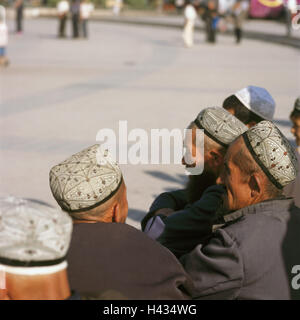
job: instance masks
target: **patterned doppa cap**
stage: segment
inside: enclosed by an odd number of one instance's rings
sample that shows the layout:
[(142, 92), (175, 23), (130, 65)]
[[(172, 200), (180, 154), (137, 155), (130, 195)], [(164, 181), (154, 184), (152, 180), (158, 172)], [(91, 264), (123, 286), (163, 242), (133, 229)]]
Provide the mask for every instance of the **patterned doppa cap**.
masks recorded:
[(28, 266), (46, 266), (58, 264), (65, 260), (65, 257), (68, 250), (71, 238), (72, 228), (72, 221), (70, 217), (60, 209), (55, 209), (44, 203), (36, 200), (27, 200), (9, 196), (0, 198), (0, 263), (5, 265)]
[(240, 101), (241, 103), (251, 111), (256, 114), (262, 118), (266, 120), (272, 120), (274, 116), (275, 110), (275, 101), (266, 89), (260, 87), (252, 86), (247, 87), (240, 90), (234, 94)]
[(116, 193), (122, 183), (122, 173), (117, 163), (111, 157), (107, 150), (101, 150), (97, 144), (73, 155), (69, 158), (61, 163), (53, 167), (50, 172), (50, 187), (54, 197), (63, 210), (70, 212), (75, 212), (86, 211), (95, 207), (106, 201)]
[(265, 173), (275, 186), (281, 189), (295, 179), (298, 172), (298, 166), (296, 154), (290, 143), (277, 127), (271, 121), (261, 121), (260, 123), (253, 127), (243, 134), (244, 140), (247, 147), (253, 157)]
[(210, 107), (201, 111), (198, 115), (194, 122), (199, 129), (204, 129), (204, 133), (221, 145), (226, 147), (239, 136), (243, 133), (248, 129), (243, 123), (225, 109), (218, 107)]
[(300, 97), (298, 97), (295, 102), (294, 105), (294, 110), (296, 110), (300, 112)]

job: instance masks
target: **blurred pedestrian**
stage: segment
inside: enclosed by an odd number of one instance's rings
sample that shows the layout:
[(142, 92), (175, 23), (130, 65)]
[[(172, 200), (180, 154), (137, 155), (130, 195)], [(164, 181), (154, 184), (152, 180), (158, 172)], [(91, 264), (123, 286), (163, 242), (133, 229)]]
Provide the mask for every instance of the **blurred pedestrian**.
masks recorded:
[(216, 23), (218, 16), (218, 12), (217, 10), (218, 4), (217, 0), (208, 0), (203, 4), (201, 5), (202, 17), (205, 23), (206, 39), (207, 42), (214, 43), (216, 42)]
[(292, 20), (293, 16), (297, 13), (297, 0), (284, 0), (284, 8), (285, 16), (287, 31), (287, 36), (289, 37), (291, 36), (291, 32)]
[(0, 5), (0, 67), (3, 66), (7, 66), (9, 62), (6, 56), (6, 49), (8, 41), (8, 30), (6, 22), (6, 11), (4, 7)]
[(249, 7), (249, 2), (246, 0), (236, 0), (232, 8), (232, 15), (234, 27), (234, 32), (236, 40), (236, 43), (240, 43), (242, 38), (242, 25), (247, 16)]
[(24, 1), (22, 0), (16, 0), (14, 5), (16, 12), (16, 32), (20, 34), (22, 33), (23, 29), (23, 17)]
[(62, 0), (58, 2), (57, 7), (58, 14), (59, 20), (59, 28), (58, 37), (59, 37), (63, 38), (67, 36), (65, 34), (65, 29), (68, 12), (69, 12), (70, 8), (69, 2), (66, 0)]
[(80, 11), (80, 0), (72, 0), (71, 7), (70, 11), (71, 11), (72, 20), (73, 38), (78, 38), (79, 36), (79, 29)]
[(197, 17), (197, 13), (194, 6), (190, 1), (186, 6), (184, 10), (184, 19), (185, 19), (183, 35), (184, 42), (186, 47), (192, 47), (194, 43), (194, 30), (195, 22)]
[(83, 0), (80, 6), (80, 21), (82, 32), (83, 37), (86, 38), (88, 37), (88, 20), (91, 14), (91, 13), (94, 9), (94, 5), (88, 0)]
[(123, 0), (115, 0), (114, 3), (113, 10), (113, 14), (117, 16), (119, 15), (123, 4)]
[(175, 0), (175, 6), (178, 14), (182, 14), (183, 9), (184, 7), (185, 1), (183, 0)]

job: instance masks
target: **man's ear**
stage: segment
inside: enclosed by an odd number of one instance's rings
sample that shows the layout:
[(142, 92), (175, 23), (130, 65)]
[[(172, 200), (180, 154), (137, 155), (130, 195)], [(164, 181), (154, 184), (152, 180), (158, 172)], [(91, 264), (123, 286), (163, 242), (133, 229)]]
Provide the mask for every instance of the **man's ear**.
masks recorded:
[(251, 192), (251, 198), (256, 198), (261, 196), (262, 190), (263, 182), (260, 176), (259, 175), (254, 173), (254, 174), (251, 175), (249, 181), (249, 185)]
[(257, 123), (254, 121), (252, 121), (246, 124), (248, 125), (245, 125), (249, 128), (250, 128), (256, 125)]
[(121, 211), (119, 203), (115, 203), (117, 204), (115, 205), (113, 211), (114, 209), (113, 216), (113, 222), (120, 223), (122, 223), (122, 218)]

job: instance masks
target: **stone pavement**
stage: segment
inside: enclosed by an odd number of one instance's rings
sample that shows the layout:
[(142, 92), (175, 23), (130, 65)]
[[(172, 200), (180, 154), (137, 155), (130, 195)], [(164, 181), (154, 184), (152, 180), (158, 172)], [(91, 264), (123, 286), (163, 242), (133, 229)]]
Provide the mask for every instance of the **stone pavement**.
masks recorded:
[[(224, 97), (249, 84), (266, 87), (277, 101), (276, 121), (287, 136), (292, 139), (288, 117), (295, 99), (300, 93), (300, 68), (299, 49), (246, 39), (237, 47), (231, 37), (220, 35), (216, 45), (205, 44), (203, 33), (196, 32), (194, 48), (184, 49), (180, 30), (169, 28), (155, 28), (148, 26), (90, 22), (90, 40), (56, 39), (57, 21), (53, 19), (26, 19), (23, 36), (10, 33), (8, 52), (11, 63), (10, 68), (0, 70), (0, 192), (35, 198), (55, 204), (48, 186), (48, 174), (50, 167), (75, 152), (95, 143), (98, 130), (104, 128), (118, 129), (118, 120), (128, 120), (128, 129), (143, 128), (149, 133), (152, 128), (185, 128), (203, 107), (223, 104)], [(136, 227), (156, 195), (166, 190), (182, 187), (185, 179), (183, 168), (179, 165), (129, 165), (121, 165), (127, 186), (130, 211), (128, 221)], [(14, 30), (14, 21), (9, 20), (9, 29)], [(70, 35), (70, 23), (68, 22), (68, 35)]]

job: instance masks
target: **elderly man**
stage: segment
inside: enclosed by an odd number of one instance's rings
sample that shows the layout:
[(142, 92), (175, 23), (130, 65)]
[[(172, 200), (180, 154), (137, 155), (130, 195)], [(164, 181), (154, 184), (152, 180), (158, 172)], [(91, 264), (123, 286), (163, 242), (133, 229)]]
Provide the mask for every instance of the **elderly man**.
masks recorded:
[(4, 281), (0, 281), (2, 289), (0, 285), (0, 300), (80, 300), (80, 296), (76, 293), (71, 294), (69, 285), (67, 271), (66, 254), (68, 250), (72, 231), (72, 221), (67, 214), (38, 201), (21, 199), (10, 196), (0, 198), (0, 275), (4, 275)]
[[(214, 199), (219, 198), (219, 194), (223, 192), (223, 188), (218, 187), (211, 188), (204, 198), (203, 192), (209, 187), (216, 184), (216, 180), (219, 175), (223, 165), (224, 156), (228, 145), (241, 134), (247, 130), (246, 126), (224, 109), (216, 107), (203, 109), (189, 127), (192, 130), (194, 139), (196, 135), (196, 129), (204, 129), (204, 157), (200, 154), (195, 164), (189, 165), (183, 161), (187, 168), (197, 166), (197, 162), (204, 161), (204, 170), (202, 174), (189, 176), (189, 181), (186, 190), (181, 190), (161, 194), (154, 202), (149, 212), (142, 222), (143, 227), (146, 233), (151, 237), (157, 239), (164, 230), (162, 243), (178, 256), (194, 248), (189, 246), (194, 243), (194, 237), (199, 241), (199, 228), (203, 228), (201, 234), (204, 236), (211, 233), (211, 221), (204, 222), (202, 218), (196, 224), (195, 219), (199, 220), (199, 216), (195, 217), (192, 204), (205, 213), (205, 221), (207, 217), (206, 214), (211, 213), (210, 218), (214, 214), (220, 203)], [(191, 144), (186, 146), (189, 153), (195, 148), (195, 138)], [(175, 214), (174, 211), (182, 210)], [(191, 244), (187, 243), (192, 240)]]
[(126, 219), (128, 209), (125, 184), (119, 166), (112, 160), (107, 152), (100, 151), (98, 145), (94, 145), (72, 156), (63, 162), (53, 167), (50, 172), (50, 185), (53, 195), (60, 206), (71, 215), (75, 224), (68, 260), (70, 264), (69, 275), (71, 286), (80, 292), (87, 293), (98, 293), (94, 298), (127, 299), (183, 299), (188, 297), (180, 290), (182, 286), (188, 286), (189, 281), (181, 265), (169, 251), (140, 231), (124, 223)]
[(190, 253), (181, 258), (182, 264), (193, 280), (195, 287), (190, 293), (195, 299), (293, 299), (300, 298), (299, 286), (297, 282), (297, 274), (300, 261), (300, 250), (299, 246), (300, 236), (300, 209), (294, 206), (293, 199), (282, 197), (282, 188), (296, 178), (297, 172), (297, 162), (295, 154), (288, 141), (274, 124), (268, 121), (263, 121), (250, 129), (231, 144), (225, 157), (224, 169), (219, 180), (226, 187), (226, 195), (224, 199), (224, 208), (230, 213), (224, 216), (224, 225), (216, 230), (208, 242), (199, 245)]
[(240, 90), (226, 98), (223, 103), (223, 108), (225, 109), (236, 117), (250, 128), (255, 125), (261, 121), (266, 120), (272, 121), (275, 111), (275, 101), (266, 89), (260, 87), (254, 86), (249, 86)]

